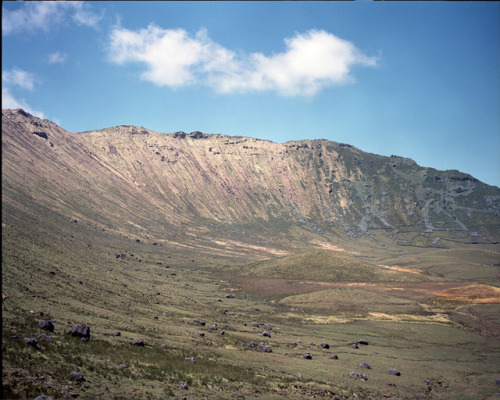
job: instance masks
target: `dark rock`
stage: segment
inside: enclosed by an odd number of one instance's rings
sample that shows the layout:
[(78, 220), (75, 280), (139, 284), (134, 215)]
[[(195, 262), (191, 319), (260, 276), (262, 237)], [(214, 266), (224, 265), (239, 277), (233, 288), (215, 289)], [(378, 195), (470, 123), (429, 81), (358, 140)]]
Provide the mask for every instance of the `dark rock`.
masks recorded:
[(46, 333), (41, 333), (39, 336), (39, 338), (46, 341), (50, 343), (53, 343), (53, 338), (51, 336), (44, 334)]
[(208, 329), (211, 330), (216, 330), (218, 329), (216, 324), (212, 324), (214, 325), (210, 325)]
[(90, 326), (85, 323), (79, 323), (75, 325), (74, 325), (69, 332), (69, 336), (70, 335), (74, 337), (80, 337), (82, 341), (88, 341), (90, 338)]
[(70, 374), (75, 380), (80, 381), (85, 381), (84, 375), (76, 371), (71, 371)]
[(262, 334), (262, 336), (267, 337), (271, 337), (270, 333), (266, 331), (263, 331)]
[(500, 385), (500, 379), (496, 379), (496, 385)]
[(312, 359), (312, 357), (311, 353), (308, 352), (304, 354), (303, 358), (306, 359)]
[(401, 375), (400, 372), (393, 368), (389, 368), (389, 374), (397, 376), (400, 376)]
[(330, 348), (329, 344), (325, 343), (321, 343), (321, 347), (325, 349), (329, 349)]
[(186, 390), (190, 389), (188, 388), (190, 387), (186, 384), (181, 384), (179, 387), (179, 389)]
[(357, 343), (353, 343), (351, 344), (352, 348), (356, 349), (360, 348), (359, 347)]
[(40, 321), (39, 325), (40, 329), (47, 330), (50, 332), (53, 332), (54, 330), (54, 326), (52, 322), (48, 320), (44, 321)]
[(31, 346), (38, 350), (41, 350), (41, 346), (38, 344), (38, 340), (35, 338), (24, 338), (24, 342), (30, 346)]
[(362, 345), (369, 345), (369, 343), (365, 340), (360, 340), (356, 342), (359, 344)]
[(252, 348), (257, 346), (257, 343), (253, 342), (250, 342), (249, 344), (250, 348), (251, 346)]
[(271, 346), (267, 346), (262, 342), (258, 344), (258, 350), (262, 352), (271, 353), (272, 351), (272, 350)]
[(35, 131), (31, 133), (34, 134), (44, 139), (48, 139), (48, 136), (46, 132), (41, 132), (43, 131), (37, 132), (39, 131)]
[(114, 331), (112, 335), (115, 336), (121, 336), (121, 332), (117, 330), (115, 331)]
[(365, 375), (357, 372), (355, 372), (353, 371), (349, 373), (349, 376), (354, 379), (362, 380), (363, 381), (367, 381), (368, 379)]
[(371, 369), (371, 366), (369, 364), (365, 363), (360, 363), (359, 366), (360, 368)]
[(232, 295), (227, 295), (226, 298), (230, 299), (234, 299), (235, 297), (235, 296), (231, 294)]
[(333, 353), (330, 357), (330, 359), (333, 359), (338, 360), (338, 356), (334, 354)]
[(223, 335), (225, 335), (225, 331), (223, 329), (220, 333), (221, 337)]
[(189, 136), (190, 138), (195, 139), (199, 139), (206, 138), (206, 137), (202, 132), (198, 131), (194, 131), (189, 134)]
[(206, 322), (204, 321), (199, 320), (195, 320), (193, 321), (199, 325), (204, 326), (206, 325)]
[(141, 346), (145, 346), (143, 339), (139, 338), (134, 338), (132, 342), (132, 345)]
[(186, 137), (186, 133), (182, 131), (177, 131), (179, 132), (174, 132), (173, 137), (176, 138), (184, 139)]

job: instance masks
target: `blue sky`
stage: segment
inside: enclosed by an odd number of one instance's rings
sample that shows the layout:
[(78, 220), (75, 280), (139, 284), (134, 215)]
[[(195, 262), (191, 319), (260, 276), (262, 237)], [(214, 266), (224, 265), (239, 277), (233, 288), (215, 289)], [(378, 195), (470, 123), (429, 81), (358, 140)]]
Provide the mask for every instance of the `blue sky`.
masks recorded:
[(2, 2), (2, 108), (21, 108), (59, 124), (68, 131), (79, 132), (124, 124), (141, 126), (166, 133), (182, 130), (248, 136), (280, 142), (293, 140), (322, 138), (354, 145), (362, 150), (383, 155), (398, 155), (414, 159), (419, 165), (441, 169), (457, 169), (500, 188), (500, 2), (224, 2), (114, 2)]

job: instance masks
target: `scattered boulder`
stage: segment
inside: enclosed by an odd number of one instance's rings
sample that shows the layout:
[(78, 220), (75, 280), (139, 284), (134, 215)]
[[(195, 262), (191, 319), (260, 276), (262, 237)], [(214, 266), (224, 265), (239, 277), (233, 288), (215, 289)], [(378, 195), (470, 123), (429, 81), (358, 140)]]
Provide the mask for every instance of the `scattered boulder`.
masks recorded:
[(117, 330), (113, 332), (113, 336), (121, 336), (121, 332)]
[(349, 376), (354, 379), (362, 380), (363, 381), (367, 381), (368, 379), (365, 375), (357, 372), (355, 372), (353, 371), (349, 373)]
[(221, 336), (225, 335), (225, 331), (223, 330), (221, 330), (220, 334)]
[(325, 349), (329, 349), (330, 348), (329, 344), (325, 343), (321, 343), (321, 347)]
[(132, 345), (141, 346), (145, 346), (143, 339), (139, 338), (134, 338), (132, 342)]
[(190, 361), (191, 363), (195, 363), (197, 362), (195, 358), (193, 357), (187, 357), (186, 356), (185, 361)]
[(190, 387), (186, 384), (181, 384), (179, 387), (179, 389), (186, 390), (190, 389), (188, 388)]
[(360, 368), (371, 369), (371, 366), (367, 363), (360, 363), (359, 366)]
[(263, 331), (262, 334), (262, 336), (267, 337), (271, 337), (270, 333), (266, 331)]
[(267, 324), (265, 324), (263, 325), (264, 329), (265, 329), (269, 331), (269, 330), (273, 330), (272, 329), (271, 325)]
[(24, 342), (30, 346), (31, 346), (38, 350), (41, 350), (41, 346), (38, 344), (38, 340), (35, 338), (24, 338)]
[(51, 336), (44, 334), (46, 333), (41, 333), (39, 336), (39, 338), (46, 341), (50, 343), (53, 343), (53, 338)]
[(308, 352), (304, 354), (303, 358), (306, 359), (312, 359), (312, 354)]
[(74, 337), (80, 337), (82, 341), (88, 341), (90, 338), (90, 326), (85, 323), (79, 323), (75, 325), (74, 325), (69, 332), (69, 336), (70, 335)]
[(120, 364), (119, 367), (121, 369), (128, 368), (128, 365), (126, 364)]
[(84, 375), (76, 371), (71, 371), (70, 374), (74, 379), (81, 382), (81, 381), (85, 381)]
[(37, 396), (34, 400), (52, 400), (54, 399), (50, 396), (44, 395), (39, 395), (41, 396)]
[(370, 345), (368, 344), (370, 343), (365, 340), (361, 340), (357, 341), (358, 344), (363, 345)]
[(205, 335), (205, 333), (203, 332), (199, 332), (200, 337), (204, 337)]
[(262, 342), (258, 344), (258, 350), (262, 352), (271, 353), (272, 351), (272, 350), (271, 346), (267, 346)]
[(198, 320), (194, 320), (195, 323), (199, 325), (204, 326), (206, 325), (206, 322), (204, 321)]
[(389, 368), (389, 374), (397, 376), (400, 376), (401, 375), (400, 372), (393, 368)]
[(217, 324), (212, 324), (214, 325), (210, 325), (208, 329), (211, 330), (217, 330), (218, 328), (217, 329)]
[(49, 320), (44, 320), (46, 321), (40, 321), (39, 325), (40, 329), (47, 330), (50, 332), (52, 332), (54, 331), (54, 327), (53, 323)]
[(357, 349), (359, 348), (358, 344), (355, 342), (351, 344), (352, 348)]
[(226, 298), (230, 299), (234, 299), (236, 297), (234, 295), (230, 294), (231, 295), (227, 295)]
[(338, 356), (334, 354), (333, 353), (330, 357), (330, 359), (333, 359), (338, 360)]

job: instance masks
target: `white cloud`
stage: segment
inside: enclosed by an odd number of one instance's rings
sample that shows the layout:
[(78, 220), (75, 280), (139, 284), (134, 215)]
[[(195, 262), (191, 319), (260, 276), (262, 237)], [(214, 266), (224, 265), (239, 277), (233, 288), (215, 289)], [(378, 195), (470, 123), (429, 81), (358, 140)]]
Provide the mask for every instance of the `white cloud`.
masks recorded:
[(66, 23), (68, 19), (68, 15), (79, 25), (84, 25), (92, 27), (96, 26), (101, 17), (90, 11), (88, 4), (84, 2), (76, 1), (31, 1), (27, 2), (19, 2), (19, 8), (12, 10), (2, 6), (2, 35), (21, 33), (33, 33), (41, 30), (47, 32), (57, 26)]
[(53, 53), (48, 56), (48, 60), (49, 64), (64, 63), (66, 63), (65, 62), (67, 58), (67, 54), (59, 52), (54, 52), (56, 53)]
[(44, 113), (40, 111), (34, 110), (29, 106), (25, 100), (17, 100), (11, 92), (12, 86), (31, 91), (34, 89), (35, 81), (35, 76), (31, 73), (15, 67), (12, 70), (2, 71), (2, 109), (11, 108), (21, 108), (30, 113), (41, 118), (45, 118)]
[(76, 2), (71, 2), (74, 9), (74, 12), (72, 16), (73, 20), (77, 22), (78, 25), (84, 25), (90, 27), (97, 27), (98, 22), (102, 19), (103, 14), (99, 15), (96, 14), (91, 11), (87, 3), (82, 1), (78, 1)]
[(14, 68), (8, 71), (2, 71), (2, 83), (5, 85), (11, 85), (18, 86), (24, 89), (33, 90), (34, 86), (35, 79), (33, 74), (29, 72), (14, 67)]
[(33, 115), (43, 119), (45, 117), (44, 113), (40, 111), (34, 110), (23, 100), (19, 101), (15, 99), (8, 88), (2, 87), (2, 109), (14, 109), (21, 108)]
[(163, 29), (152, 24), (145, 29), (134, 31), (119, 27), (113, 29), (110, 36), (109, 53), (110, 60), (118, 64), (133, 62), (142, 63), (147, 67), (140, 77), (160, 86), (169, 86), (173, 87), (198, 83), (210, 86), (216, 91), (224, 93), (255, 91), (274, 91), (287, 96), (311, 96), (330, 86), (352, 82), (351, 69), (354, 65), (376, 66), (376, 58), (365, 56), (351, 43), (323, 30), (313, 30), (285, 39), (286, 51), (268, 56), (261, 53), (237, 54), (212, 41), (208, 36), (206, 30), (201, 30), (192, 38), (184, 29)]

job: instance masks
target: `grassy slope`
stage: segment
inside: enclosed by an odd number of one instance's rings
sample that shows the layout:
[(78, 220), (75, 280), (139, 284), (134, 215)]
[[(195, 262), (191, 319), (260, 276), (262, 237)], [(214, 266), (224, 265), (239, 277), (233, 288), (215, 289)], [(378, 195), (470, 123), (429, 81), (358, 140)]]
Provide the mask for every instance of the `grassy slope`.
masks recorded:
[[(261, 223), (234, 225), (234, 232), (221, 224), (211, 235), (194, 225), (202, 220), (199, 216), (174, 214), (167, 221), (159, 208), (143, 206), (161, 204), (161, 190), (152, 186), (139, 193), (126, 185), (110, 185), (121, 165), (109, 165), (107, 159), (81, 157), (73, 182), (64, 178), (76, 166), (65, 159), (30, 158), (21, 147), (9, 165), (9, 179), (2, 179), (2, 293), (7, 297), (2, 303), (2, 398), (32, 398), (45, 393), (57, 398), (106, 399), (204, 398), (332, 398), (334, 394), (342, 398), (487, 398), (494, 395), (499, 362), (499, 304), (449, 303), (437, 305), (432, 297), (423, 296), (410, 285), (439, 284), (461, 279), (461, 284), (480, 282), (498, 286), (498, 254), (487, 251), (459, 253), (407, 247), (387, 249), (345, 241), (345, 248), (358, 254), (324, 251), (302, 253), (253, 265), (250, 272), (247, 263), (288, 250), (285, 238), (292, 233), (296, 248), (331, 245), (332, 241), (313, 228), (298, 229), (281, 219), (279, 241)], [(55, 320), (54, 344), (41, 341), (42, 351), (25, 345), (23, 337), (39, 337), (38, 322), (45, 319)], [(85, 186), (87, 175), (100, 170), (102, 162), (112, 171), (110, 180), (99, 181), (95, 194)], [(65, 334), (77, 322), (87, 322), (91, 327), (91, 341), (83, 343)], [(248, 344), (262, 341), (272, 346), (273, 353), (261, 353)], [(25, 182), (24, 171), (37, 171), (43, 182)], [(368, 382), (360, 382), (348, 377), (351, 370), (366, 373)], [(354, 350), (347, 342), (364, 338), (371, 344)], [(87, 382), (78, 383), (69, 375), (74, 369), (84, 373)], [(426, 274), (391, 270), (380, 265), (423, 270)], [(138, 336), (148, 344), (142, 349), (129, 344)], [(271, 324), (271, 338), (261, 336), (265, 324)], [(397, 378), (387, 373), (389, 367), (397, 368), (403, 375)], [(33, 144), (32, 154), (41, 155), (46, 149)], [(361, 361), (373, 365), (371, 370), (359, 370)], [(188, 209), (193, 206), (185, 198), (179, 208)], [(270, 198), (255, 199), (254, 209)], [(203, 328), (194, 322), (195, 318), (208, 322)], [(56, 143), (53, 150), (62, 152), (64, 144)], [(208, 324), (218, 324), (218, 331), (209, 331)], [(178, 388), (182, 383), (190, 384), (188, 392)], [(313, 354), (313, 360), (303, 359), (305, 351)], [(324, 350), (318, 344), (328, 342), (332, 348)], [(342, 280), (340, 287), (323, 285)], [(151, 183), (147, 178), (137, 184), (146, 186)], [(193, 356), (198, 361), (194, 364), (184, 359)], [(122, 336), (112, 336), (113, 330), (121, 330)], [(155, 158), (157, 148), (148, 149)], [(334, 352), (340, 360), (328, 358)], [(273, 239), (275, 248), (266, 242)]]
[[(185, 394), (198, 397), (232, 398), (238, 393), (247, 398), (310, 398), (335, 394), (343, 398), (423, 398), (454, 398), (460, 393), (467, 398), (485, 398), (495, 390), (493, 383), (499, 354), (498, 341), (491, 339), (499, 323), (493, 319), (495, 307), (485, 310), (475, 306), (474, 311), (485, 317), (489, 316), (493, 324), (481, 334), (467, 329), (450, 319), (414, 320), (350, 319), (325, 322), (324, 315), (342, 316), (382, 311), (391, 314), (425, 315), (415, 301), (353, 289), (317, 291), (300, 297), (283, 297), (283, 301), (255, 295), (227, 279), (242, 267), (211, 267), (214, 261), (198, 254), (178, 252), (173, 248), (144, 243), (69, 221), (51, 219), (53, 226), (33, 223), (30, 229), (20, 229), (27, 222), (5, 215), (3, 222), (3, 271), (2, 292), (8, 296), (3, 303), (3, 398), (29, 398), (44, 393), (59, 397), (76, 393), (82, 398), (163, 398), (167, 395), (180, 398)], [(37, 325), (41, 319), (55, 319), (54, 344), (41, 342), (43, 350), (37, 351), (21, 342), (24, 337), (37, 337), (40, 331)], [(92, 340), (84, 344), (64, 334), (72, 325), (83, 320), (91, 325)], [(263, 341), (272, 346), (274, 353), (260, 353), (247, 344)], [(355, 262), (356, 258), (334, 252), (338, 257), (336, 268)], [(76, 384), (68, 373), (76, 369), (86, 376), (87, 382)], [(370, 379), (359, 383), (347, 375), (353, 370), (365, 373)], [(331, 252), (315, 252), (306, 259), (331, 260)], [(347, 343), (363, 338), (371, 344), (354, 350)], [(137, 348), (130, 345), (134, 337), (142, 337), (150, 347)], [(271, 338), (262, 338), (263, 322), (272, 325)], [(312, 281), (325, 274), (307, 267)], [(389, 367), (397, 368), (403, 375), (395, 378), (387, 373)], [(295, 266), (306, 260), (302, 254), (290, 258)], [(359, 370), (360, 362), (371, 363), (372, 370)], [(211, 333), (206, 327), (212, 323), (218, 324), (219, 330)], [(193, 319), (205, 319), (207, 326), (197, 326)], [(304, 352), (313, 353), (313, 360), (302, 359)], [(320, 348), (320, 342), (330, 343), (330, 350)], [(178, 388), (183, 382), (191, 388), (186, 392)], [(123, 333), (119, 338), (111, 335), (116, 328)], [(45, 312), (43, 316), (29, 314), (29, 310)], [(194, 365), (184, 358), (192, 356), (198, 360)], [(423, 379), (432, 380), (430, 393)], [(339, 356), (339, 361), (328, 358), (333, 352)], [(44, 378), (34, 381), (23, 376)], [(371, 267), (363, 261), (360, 266)], [(22, 338), (10, 339), (13, 334)], [(220, 335), (221, 327), (227, 334)]]

